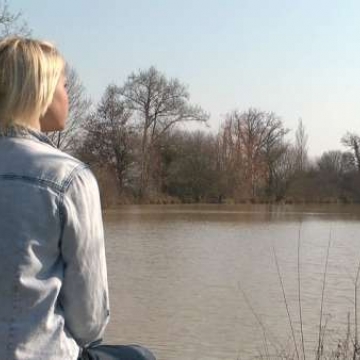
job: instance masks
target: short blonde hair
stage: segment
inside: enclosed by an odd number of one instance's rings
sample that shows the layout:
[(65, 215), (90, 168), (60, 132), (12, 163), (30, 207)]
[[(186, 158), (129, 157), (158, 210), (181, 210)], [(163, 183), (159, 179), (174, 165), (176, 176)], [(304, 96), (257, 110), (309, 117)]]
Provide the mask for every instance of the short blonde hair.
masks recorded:
[(11, 122), (25, 124), (44, 115), (49, 105), (51, 104), (57, 84), (65, 66), (64, 60), (52, 43), (27, 38), (17, 37), (6, 37), (0, 41), (0, 126), (5, 126)]

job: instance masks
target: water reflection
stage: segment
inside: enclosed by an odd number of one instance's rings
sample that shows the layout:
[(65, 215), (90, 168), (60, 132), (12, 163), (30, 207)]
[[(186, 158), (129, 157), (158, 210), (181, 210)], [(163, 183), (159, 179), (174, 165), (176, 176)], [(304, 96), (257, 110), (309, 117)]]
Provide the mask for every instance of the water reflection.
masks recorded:
[(276, 250), (295, 328), (299, 329), (297, 287), (297, 251), (298, 237), (301, 221), (301, 279), (305, 340), (309, 353), (314, 349), (319, 318), (321, 292), (326, 250), (331, 238), (330, 258), (325, 290), (324, 317), (327, 321), (328, 337), (335, 341), (346, 329), (348, 311), (353, 311), (354, 282), (359, 256), (358, 238), (360, 227), (358, 206), (247, 206), (190, 205), (186, 206), (129, 206), (105, 212), (106, 230), (112, 312), (112, 319), (105, 338), (110, 342), (134, 343), (140, 342), (152, 348), (160, 360), (214, 359), (248, 359), (264, 351), (264, 337), (258, 322), (245, 300), (241, 290), (245, 292), (256, 314), (266, 328), (266, 340), (284, 347), (289, 340), (289, 327), (272, 253), (273, 246)]

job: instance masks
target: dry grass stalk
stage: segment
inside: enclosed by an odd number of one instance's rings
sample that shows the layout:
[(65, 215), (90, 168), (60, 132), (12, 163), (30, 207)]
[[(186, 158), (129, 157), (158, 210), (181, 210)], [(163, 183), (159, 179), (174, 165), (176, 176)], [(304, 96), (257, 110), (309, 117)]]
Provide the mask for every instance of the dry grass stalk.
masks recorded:
[(282, 277), (276, 252), (274, 246), (272, 246), (273, 254), (276, 266), (278, 278), (279, 278), (280, 284), (282, 290), (283, 298), (287, 313), (287, 317), (289, 322), (293, 342), (297, 360), (300, 360), (294, 329), (290, 313), (287, 299), (284, 286)]

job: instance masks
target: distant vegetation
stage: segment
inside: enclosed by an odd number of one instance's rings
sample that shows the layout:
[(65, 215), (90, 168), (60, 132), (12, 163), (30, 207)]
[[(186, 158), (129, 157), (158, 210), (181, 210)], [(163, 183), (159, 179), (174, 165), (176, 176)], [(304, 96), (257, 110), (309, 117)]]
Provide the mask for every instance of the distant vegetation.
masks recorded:
[[(306, 130), (300, 118), (294, 142), (288, 140), (289, 129), (285, 128), (283, 122), (275, 113), (252, 108), (242, 111), (232, 110), (223, 118), (217, 133), (211, 132), (207, 125), (209, 115), (201, 107), (191, 104), (188, 89), (178, 79), (170, 79), (153, 67), (130, 74), (123, 84), (112, 84), (108, 86), (98, 104), (92, 104), (86, 96), (84, 88), (74, 69), (68, 68), (68, 89), (70, 101), (70, 112), (67, 129), (60, 133), (49, 134), (56, 146), (77, 156), (91, 165), (98, 178), (104, 204), (110, 206), (122, 203), (223, 202), (284, 202), (288, 203), (307, 202), (360, 202), (360, 137), (353, 133), (339, 134), (339, 139), (349, 151), (328, 151), (316, 159), (309, 159)], [(0, 37), (11, 34), (29, 34), (28, 26), (22, 20), (21, 13), (10, 13), (7, 2), (0, 2)], [(186, 130), (185, 123), (204, 124), (193, 131)]]
[[(333, 202), (360, 202), (360, 189), (358, 185), (360, 178), (360, 137), (352, 133), (347, 133), (340, 139), (349, 151), (327, 151), (316, 159), (309, 159), (306, 130), (300, 118), (293, 143), (288, 140), (289, 129), (285, 128), (281, 119), (274, 113), (251, 108), (244, 111), (232, 111), (226, 114), (217, 133), (213, 133), (207, 128), (208, 114), (201, 108), (190, 103), (189, 94), (185, 86), (175, 79), (169, 79), (155, 68), (151, 67), (131, 74), (123, 85), (109, 85), (99, 103), (91, 110), (87, 101), (83, 97), (83, 90), (73, 95), (71, 89), (79, 89), (79, 85), (69, 87), (70, 98), (76, 97), (72, 111), (77, 117), (70, 116), (72, 142), (67, 142), (67, 149), (91, 165), (97, 175), (105, 204), (109, 206), (121, 203), (132, 203), (213, 202), (217, 203), (232, 202), (281, 202), (285, 203), (312, 202), (328, 203)], [(184, 125), (188, 122), (203, 124), (200, 130), (186, 130)], [(71, 81), (80, 82), (74, 75)], [(74, 128), (74, 121), (79, 123)]]

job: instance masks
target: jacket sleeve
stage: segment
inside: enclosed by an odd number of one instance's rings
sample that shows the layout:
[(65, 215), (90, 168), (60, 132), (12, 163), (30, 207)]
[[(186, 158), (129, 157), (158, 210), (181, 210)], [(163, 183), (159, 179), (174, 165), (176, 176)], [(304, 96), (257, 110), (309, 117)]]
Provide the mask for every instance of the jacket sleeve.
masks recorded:
[(63, 224), (61, 242), (61, 252), (64, 264), (64, 277), (59, 300), (64, 312), (66, 327), (79, 346), (84, 346), (101, 338), (109, 318), (109, 309), (107, 275), (105, 254), (103, 225), (99, 192), (97, 183), (91, 171), (87, 168), (83, 168), (73, 177), (63, 197), (61, 211)]

